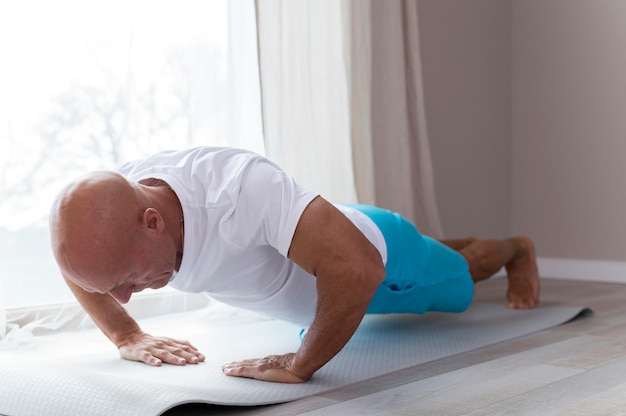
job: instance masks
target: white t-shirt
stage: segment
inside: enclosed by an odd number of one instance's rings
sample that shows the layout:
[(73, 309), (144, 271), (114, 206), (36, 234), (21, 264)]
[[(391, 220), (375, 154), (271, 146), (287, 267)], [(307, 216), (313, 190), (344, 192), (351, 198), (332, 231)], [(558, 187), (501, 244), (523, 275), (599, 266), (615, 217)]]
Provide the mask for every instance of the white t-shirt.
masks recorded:
[[(301, 213), (317, 195), (302, 187), (270, 160), (252, 152), (231, 148), (202, 147), (188, 150), (162, 152), (148, 158), (128, 163), (118, 170), (134, 182), (149, 178), (156, 178), (167, 182), (178, 196), (182, 206), (184, 218), (184, 251), (180, 268), (168, 285), (180, 290), (195, 293), (205, 292), (218, 301), (237, 307), (253, 310), (263, 314), (303, 325), (310, 325), (315, 315), (317, 296), (314, 277), (286, 257)], [(366, 236), (379, 250), (386, 262), (386, 246), (381, 232), (367, 216), (350, 207), (337, 206)]]

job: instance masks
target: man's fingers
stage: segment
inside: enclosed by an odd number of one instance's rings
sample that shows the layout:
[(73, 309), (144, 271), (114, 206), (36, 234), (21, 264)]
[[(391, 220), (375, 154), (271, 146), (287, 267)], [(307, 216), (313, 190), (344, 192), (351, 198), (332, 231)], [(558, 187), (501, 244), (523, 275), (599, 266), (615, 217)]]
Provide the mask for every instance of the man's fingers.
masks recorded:
[(141, 351), (141, 350), (133, 348), (129, 346), (123, 346), (119, 348), (120, 356), (124, 359), (134, 361), (138, 361), (143, 362), (152, 366), (159, 366), (163, 363), (159, 358), (155, 357), (152, 353), (146, 350)]
[(161, 360), (162, 362), (175, 365), (196, 364), (205, 360), (205, 357), (196, 350), (189, 347), (182, 348), (178, 345), (174, 344), (175, 345), (164, 345), (157, 349), (150, 351), (153, 356)]
[(196, 348), (187, 341), (179, 341), (168, 338), (158, 338), (150, 336), (146, 336), (141, 339), (119, 347), (121, 357), (130, 360), (140, 361), (153, 366), (159, 366), (163, 363), (173, 364), (174, 365), (195, 364), (205, 361), (205, 356), (199, 352)]
[(293, 358), (293, 354), (286, 354), (282, 355), (275, 355), (262, 358), (244, 360), (236, 362), (227, 363), (222, 366), (222, 370), (225, 375), (239, 377), (244, 377), (267, 381), (287, 383), (301, 383), (307, 380), (296, 375), (291, 371), (290, 362)]
[(168, 346), (168, 351), (172, 354), (176, 356), (184, 359), (186, 363), (194, 364), (205, 361), (205, 356), (198, 351), (192, 344), (187, 341), (176, 341), (172, 340), (172, 344)]
[(158, 357), (159, 358), (164, 362), (169, 364), (178, 365), (183, 365), (187, 363), (187, 360), (181, 356), (173, 353), (166, 350), (161, 350), (156, 353)]
[(245, 377), (250, 377), (250, 373), (249, 368), (242, 365), (237, 365), (233, 363), (225, 365), (222, 366), (223, 373), (230, 376)]
[(222, 369), (224, 374), (230, 376), (250, 378), (269, 381), (274, 381), (278, 378), (271, 372), (276, 371), (282, 371), (282, 369), (270, 364), (257, 361), (253, 363), (249, 362), (230, 363), (223, 365)]

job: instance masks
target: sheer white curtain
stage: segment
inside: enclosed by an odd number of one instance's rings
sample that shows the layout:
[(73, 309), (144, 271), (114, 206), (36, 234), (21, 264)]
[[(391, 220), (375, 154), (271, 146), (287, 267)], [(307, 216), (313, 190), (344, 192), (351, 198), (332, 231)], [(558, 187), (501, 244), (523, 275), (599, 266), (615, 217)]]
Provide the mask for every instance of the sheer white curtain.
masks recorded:
[(390, 2), (371, 1), (371, 50), (372, 55), (370, 95), (372, 99), (370, 107), (376, 200), (378, 204), (402, 213), (417, 224), (422, 233), (441, 239), (443, 233), (437, 207), (426, 118), (420, 58), (417, 0), (395, 0)]
[(351, 162), (349, 85), (344, 41), (343, 1), (331, 0), (261, 0), (256, 2), (262, 99), (263, 126), (266, 154), (303, 184), (334, 202), (356, 202), (353, 171)]
[(436, 204), (423, 98), (417, 23), (417, 9), (415, 0), (384, 1), (364, 0), (256, 0), (264, 132), (267, 153), (298, 179), (335, 202), (351, 202), (356, 198), (359, 202), (373, 204), (399, 212), (415, 222), (423, 232), (434, 237), (442, 237), (442, 231)]

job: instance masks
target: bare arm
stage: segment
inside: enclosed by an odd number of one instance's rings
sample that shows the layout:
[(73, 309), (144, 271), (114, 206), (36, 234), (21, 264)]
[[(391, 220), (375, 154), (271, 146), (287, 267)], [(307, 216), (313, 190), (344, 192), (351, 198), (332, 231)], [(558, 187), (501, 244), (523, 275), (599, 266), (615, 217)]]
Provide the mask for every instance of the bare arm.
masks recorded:
[(289, 382), (305, 382), (344, 347), (360, 323), (375, 292), (386, 274), (379, 252), (353, 224), (338, 210), (319, 196), (305, 210), (299, 222), (290, 247), (289, 256), (295, 262), (317, 278), (318, 303), (315, 319), (297, 352), (289, 354), (242, 361), (225, 365), (224, 372), (228, 375), (257, 378), (270, 381)]
[(201, 354), (188, 341), (179, 341), (168, 338), (152, 336), (143, 332), (137, 323), (128, 313), (124, 307), (108, 294), (90, 293), (84, 290), (65, 277), (66, 282), (81, 305), (102, 331), (118, 348), (122, 357), (129, 360), (142, 361), (151, 365), (158, 366), (163, 362), (180, 365), (187, 363), (193, 364), (204, 361), (205, 357)]

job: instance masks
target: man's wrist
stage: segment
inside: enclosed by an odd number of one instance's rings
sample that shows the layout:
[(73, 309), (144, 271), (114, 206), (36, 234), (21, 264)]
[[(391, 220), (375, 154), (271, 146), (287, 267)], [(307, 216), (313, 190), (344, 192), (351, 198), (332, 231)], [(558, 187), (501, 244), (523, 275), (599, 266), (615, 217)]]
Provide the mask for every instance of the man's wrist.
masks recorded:
[(144, 335), (144, 333), (139, 326), (135, 324), (134, 328), (130, 328), (124, 331), (120, 331), (115, 333), (112, 339), (113, 343), (115, 344), (118, 349), (123, 346), (128, 344), (140, 338)]
[(305, 381), (311, 378), (316, 371), (321, 367), (321, 365), (315, 366), (307, 356), (306, 352), (302, 351), (302, 347), (298, 352), (294, 354), (292, 358), (291, 363), (289, 370), (297, 377)]

